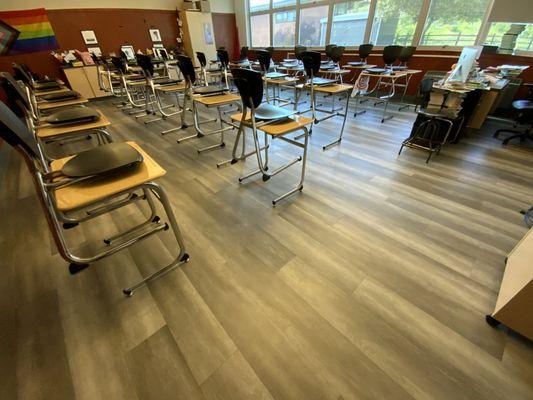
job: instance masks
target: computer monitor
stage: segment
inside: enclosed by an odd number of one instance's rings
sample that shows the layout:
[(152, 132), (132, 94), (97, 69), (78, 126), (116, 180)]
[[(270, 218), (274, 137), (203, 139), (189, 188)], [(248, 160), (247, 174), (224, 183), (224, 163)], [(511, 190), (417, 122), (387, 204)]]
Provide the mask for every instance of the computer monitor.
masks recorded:
[(445, 83), (465, 83), (468, 79), (469, 75), (481, 53), (482, 49), (482, 46), (465, 46), (462, 51), (460, 55), (459, 59), (454, 68), (448, 77)]

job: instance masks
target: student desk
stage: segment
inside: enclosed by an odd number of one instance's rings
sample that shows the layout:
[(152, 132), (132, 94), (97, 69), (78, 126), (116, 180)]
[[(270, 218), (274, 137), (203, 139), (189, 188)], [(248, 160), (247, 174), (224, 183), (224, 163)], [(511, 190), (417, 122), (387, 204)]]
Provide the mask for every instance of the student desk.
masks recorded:
[[(413, 75), (421, 73), (421, 70), (407, 69), (406, 70), (396, 71), (380, 74), (373, 74), (364, 70), (360, 73), (356, 83), (356, 96), (365, 97), (373, 96), (378, 100), (373, 104), (376, 105), (381, 103), (385, 104), (381, 121), (382, 123), (386, 120), (390, 119), (394, 116), (392, 114), (386, 115), (389, 102), (396, 94), (397, 88), (403, 88), (400, 103), (402, 103), (410, 81)], [(370, 87), (370, 81), (372, 78), (376, 78), (376, 82), (371, 90)], [(383, 88), (388, 89), (385, 94), (380, 96), (379, 91)], [(369, 81), (365, 84), (366, 88), (363, 88), (364, 79)]]

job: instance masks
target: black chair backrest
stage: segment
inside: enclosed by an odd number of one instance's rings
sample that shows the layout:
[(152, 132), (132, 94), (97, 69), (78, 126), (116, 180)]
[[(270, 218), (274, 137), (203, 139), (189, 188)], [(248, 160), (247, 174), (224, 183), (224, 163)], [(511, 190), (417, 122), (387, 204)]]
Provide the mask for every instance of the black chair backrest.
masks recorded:
[(217, 51), (217, 56), (220, 62), (223, 69), (227, 69), (229, 62), (229, 55), (227, 51), (223, 48), (219, 48)]
[[(11, 109), (15, 111), (19, 117), (23, 117), (31, 107), (27, 94), (21, 86), (15, 79), (11, 74), (4, 72), (0, 72), (0, 85), (2, 89), (5, 93), (6, 97)], [(22, 109), (21, 106), (25, 108), (26, 109)]]
[(204, 68), (207, 64), (207, 62), (205, 54), (202, 52), (196, 52), (196, 55), (199, 62), (202, 68)]
[(260, 66), (261, 71), (263, 72), (267, 72), (269, 70), (271, 58), (270, 53), (266, 50), (256, 50), (256, 56)]
[(383, 58), (385, 65), (390, 65), (394, 63), (400, 56), (401, 53), (403, 49), (403, 46), (395, 45), (392, 45), (384, 47), (383, 52)]
[(178, 66), (184, 77), (187, 82), (191, 85), (195, 84), (196, 79), (196, 75), (194, 67), (191, 58), (186, 55), (181, 54), (177, 56)]
[(325, 46), (325, 53), (327, 58), (330, 59), (331, 59), (332, 55), (332, 52), (335, 47), (337, 47), (337, 45), (335, 44), (330, 44)]
[(12, 67), (14, 71), (14, 73), (15, 79), (20, 80), (27, 84), (28, 85), (33, 86), (33, 80), (31, 74), (28, 74), (27, 70), (20, 64), (16, 63), (12, 63)]
[(166, 50), (167, 49), (160, 49), (159, 52), (160, 57), (165, 61), (167, 61), (169, 59), (168, 54)]
[(418, 90), (419, 104), (422, 108), (426, 107), (429, 102), (430, 96), (430, 94), (432, 90), (435, 79), (429, 78), (423, 78), (421, 82), (420, 83)]
[(344, 53), (345, 49), (345, 47), (343, 46), (336, 46), (330, 50), (330, 54), (329, 57), (333, 62), (338, 63), (341, 59)]
[(269, 46), (271, 47), (266, 47), (265, 50), (267, 50), (270, 56), (271, 59), (274, 53), (274, 47)]
[(126, 74), (127, 72), (127, 70), (125, 58), (113, 56), (112, 58), (111, 56), (111, 61), (115, 68), (121, 72), (121, 73)]
[(241, 61), (242, 60), (246, 59), (248, 55), (249, 49), (247, 46), (244, 46), (242, 47), (241, 48), (239, 57)]
[(417, 48), (416, 46), (404, 46), (400, 54), (399, 59), (401, 62), (405, 63), (411, 59), (415, 52)]
[(307, 46), (297, 45), (294, 47), (295, 58), (299, 60), (301, 60), (301, 53), (307, 50)]
[(237, 88), (241, 97), (244, 107), (251, 108), (256, 108), (260, 106), (263, 96), (263, 85), (262, 76), (260, 72), (249, 69), (239, 68), (233, 68), (231, 71), (235, 85)]
[(136, 54), (137, 64), (141, 67), (144, 72), (146, 76), (151, 77), (154, 75), (154, 67), (150, 56), (142, 54)]
[(303, 51), (301, 54), (301, 60), (303, 63), (306, 74), (309, 77), (313, 77), (317, 75), (320, 69), (321, 60), (321, 56), (320, 52), (316, 51)]
[(38, 150), (36, 141), (33, 135), (20, 119), (7, 105), (0, 101), (0, 137), (13, 147), (22, 147), (31, 158), (38, 159), (39, 150)]
[(360, 45), (358, 50), (359, 56), (362, 59), (366, 59), (371, 53), (374, 46), (373, 44), (363, 44), (361, 45)]

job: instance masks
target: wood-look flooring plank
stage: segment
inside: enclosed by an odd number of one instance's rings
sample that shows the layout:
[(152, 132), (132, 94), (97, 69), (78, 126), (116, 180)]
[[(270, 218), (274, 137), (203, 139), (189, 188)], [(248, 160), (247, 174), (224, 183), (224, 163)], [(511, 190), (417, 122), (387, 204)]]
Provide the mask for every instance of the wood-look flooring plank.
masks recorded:
[(62, 316), (56, 290), (51, 290), (35, 298), (31, 301), (17, 308), (16, 323), (16, 340), (17, 358), (16, 362), (18, 399), (44, 400), (53, 398), (64, 399), (74, 398), (75, 390), (69, 367), (69, 359), (68, 350), (65, 341), (65, 331), (62, 326)]
[[(395, 117), (382, 125), (379, 108), (348, 120), (342, 144), (323, 152), (321, 146), (338, 135), (339, 119), (333, 118), (313, 127), (304, 190), (272, 208), (271, 200), (294, 186), (299, 178), (299, 164), (263, 183), (259, 175), (239, 184), (238, 177), (258, 167), (255, 158), (216, 169), (216, 163), (230, 157), (235, 132), (228, 132), (224, 149), (197, 154), (197, 148), (218, 142), (217, 135), (176, 144), (176, 139), (194, 132), (192, 127), (162, 137), (160, 131), (177, 125), (173, 117), (147, 126), (103, 101), (90, 102), (113, 122), (109, 129), (115, 140), (135, 140), (168, 171), (159, 182), (166, 190), (186, 242), (192, 261), (126, 298), (120, 290), (167, 263), (179, 252), (170, 231), (149, 238), (72, 276), (57, 251), (24, 164), (6, 144), (0, 145), (0, 264), (4, 276), (0, 284), (0, 398), (115, 399), (173, 398), (194, 399), (469, 399), (530, 399), (533, 395), (532, 347), (524, 338), (488, 327), (482, 319), (494, 306), (504, 266), (502, 260), (526, 231), (518, 210), (530, 205), (533, 149), (516, 145), (504, 147), (489, 134), (498, 127), (493, 122), (454, 145), (448, 145), (426, 165), (424, 153), (409, 148), (397, 156), (401, 141), (408, 136), (415, 113), (393, 111)], [(65, 232), (75, 252), (88, 255), (102, 245), (102, 238), (141, 221), (137, 204)], [(270, 154), (271, 169), (300, 153), (288, 143), (273, 141)], [(52, 150), (64, 153), (81, 148), (75, 144)], [(253, 147), (250, 132), (246, 132), (247, 150)], [(48, 380), (61, 382), (56, 393)]]
[(227, 361), (202, 384), (202, 391), (207, 400), (274, 400), (266, 388), (257, 376), (246, 360), (239, 351), (236, 351)]
[(174, 399), (193, 400), (203, 400), (204, 397), (174, 339), (169, 329), (165, 326), (127, 353), (127, 365), (134, 382), (138, 398), (145, 400), (153, 399), (158, 400)]

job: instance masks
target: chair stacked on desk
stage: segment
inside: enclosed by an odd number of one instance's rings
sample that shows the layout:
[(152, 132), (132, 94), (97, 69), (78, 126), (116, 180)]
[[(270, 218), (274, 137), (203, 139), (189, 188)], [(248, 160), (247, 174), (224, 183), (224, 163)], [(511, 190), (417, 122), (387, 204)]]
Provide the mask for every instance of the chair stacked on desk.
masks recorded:
[[(235, 84), (238, 88), (242, 103), (242, 112), (231, 116), (232, 119), (239, 122), (239, 127), (233, 150), (232, 164), (251, 155), (255, 155), (257, 159), (258, 169), (251, 172), (239, 178), (239, 183), (258, 174), (262, 175), (263, 181), (267, 181), (274, 176), (298, 162), (302, 162), (302, 166), (299, 181), (296, 187), (273, 200), (271, 204), (276, 205), (279, 201), (303, 189), (303, 185), (305, 174), (309, 133), (308, 126), (314, 121), (310, 118), (296, 115), (296, 111), (263, 102), (263, 78), (260, 72), (253, 71), (248, 69), (237, 68), (232, 70), (232, 74)], [(268, 165), (269, 137), (287, 142), (303, 150), (303, 155), (272, 171)], [(245, 128), (251, 128), (255, 151), (245, 154)], [(287, 137), (288, 134), (303, 130), (304, 143)], [(259, 141), (259, 131), (264, 132), (264, 145), (262, 148)], [(241, 136), (242, 138), (241, 156), (237, 157), (237, 150)], [(264, 150), (264, 158), (262, 154)]]
[[(304, 67), (306, 79), (305, 84), (299, 85), (300, 93), (305, 90), (310, 90), (310, 108), (302, 113), (310, 111), (315, 125), (327, 119), (341, 116), (342, 120), (342, 126), (339, 134), (339, 138), (328, 144), (323, 147), (323, 151), (341, 142), (346, 122), (347, 115), (352, 85), (338, 83), (336, 79), (329, 79), (318, 77), (321, 65), (321, 56), (319, 52), (313, 51), (304, 51), (301, 56)], [(332, 98), (332, 106), (331, 110), (320, 108), (317, 104), (317, 93), (321, 94), (326, 98)], [(344, 98), (345, 105), (338, 108), (336, 106), (336, 97)], [(323, 116), (319, 116), (319, 112), (327, 115)], [(295, 106), (299, 103), (297, 97)]]
[[(9, 107), (0, 101), (0, 137), (20, 153), (25, 161), (32, 177), (53, 237), (60, 254), (70, 264), (69, 269), (72, 274), (78, 273), (96, 261), (109, 256), (159, 232), (171, 229), (179, 250), (177, 257), (169, 264), (123, 290), (126, 295), (132, 295), (136, 289), (171, 271), (189, 260), (181, 233), (164, 189), (153, 181), (165, 175), (165, 171), (135, 142), (119, 143), (111, 142), (110, 136), (100, 129), (110, 124), (101, 113), (84, 106), (62, 107), (57, 111), (49, 113), (46, 117), (38, 118), (33, 111), (28, 95), (29, 89), (24, 91), (22, 85), (7, 73), (0, 73), (0, 83), (9, 102)], [(96, 218), (134, 203), (147, 205), (150, 211), (148, 217), (142, 222), (112, 236), (103, 237), (100, 248), (88, 255), (80, 255), (69, 244), (67, 230), (75, 234), (79, 225), (89, 223)], [(93, 131), (97, 132), (98, 146), (54, 159), (46, 155), (46, 140), (63, 140), (81, 135), (88, 136)], [(168, 223), (164, 223), (159, 216), (156, 200), (163, 206)]]
[[(187, 106), (190, 100), (192, 104), (192, 110), (195, 132), (195, 134), (177, 139), (178, 143), (194, 138), (199, 138), (216, 134), (220, 134), (220, 142), (217, 144), (198, 149), (199, 153), (217, 148), (221, 148), (225, 147), (224, 136), (225, 132), (233, 129), (233, 126), (225, 121), (222, 115), (222, 110), (226, 107), (237, 104), (240, 97), (230, 92), (228, 85), (196, 85), (196, 73), (192, 61), (188, 56), (182, 55), (178, 55), (178, 65), (185, 80), (185, 89), (183, 110), (187, 110)], [(210, 109), (213, 108), (217, 110), (220, 127), (209, 131), (202, 128), (201, 125), (212, 122), (216, 122), (218, 119), (209, 119), (202, 121), (199, 110), (200, 106)], [(226, 67), (226, 61), (224, 59), (222, 68)]]

